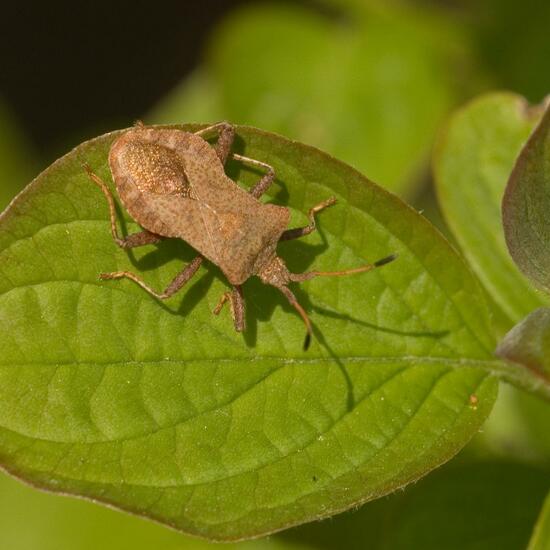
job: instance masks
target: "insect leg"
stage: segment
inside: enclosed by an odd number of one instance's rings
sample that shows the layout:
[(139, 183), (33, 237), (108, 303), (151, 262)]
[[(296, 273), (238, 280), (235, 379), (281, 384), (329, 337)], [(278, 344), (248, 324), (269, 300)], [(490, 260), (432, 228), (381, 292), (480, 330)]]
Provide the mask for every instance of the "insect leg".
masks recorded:
[(260, 198), (264, 194), (274, 181), (275, 175), (275, 171), (273, 167), (266, 163), (247, 157), (237, 154), (233, 154), (232, 157), (236, 160), (241, 162), (246, 165), (267, 170), (267, 172), (255, 185), (250, 191), (250, 194), (256, 198)]
[(176, 293), (195, 275), (203, 261), (203, 256), (197, 256), (178, 274), (162, 293), (158, 293), (146, 284), (143, 280), (133, 273), (126, 271), (100, 274), (99, 278), (103, 280), (127, 278), (133, 281), (151, 295), (160, 300), (164, 300), (170, 297)]
[(128, 249), (142, 246), (150, 244), (154, 244), (160, 242), (164, 238), (160, 236), (150, 232), (144, 229), (143, 231), (129, 235), (124, 238), (117, 241), (117, 244), (124, 249)]
[(128, 236), (124, 238), (119, 237), (116, 225), (116, 211), (114, 199), (111, 192), (105, 183), (91, 169), (89, 165), (84, 164), (84, 168), (92, 182), (100, 188), (107, 200), (110, 212), (111, 232), (114, 240), (120, 248), (127, 249), (160, 242), (163, 238), (150, 232), (145, 230)]
[(225, 304), (228, 300), (230, 303), (231, 309), (236, 332), (242, 332), (246, 329), (245, 314), (245, 302), (241, 286), (234, 286), (232, 291), (224, 293), (217, 306), (213, 311), (214, 315), (219, 315)]
[(218, 139), (214, 148), (222, 164), (225, 164), (230, 153), (235, 137), (235, 131), (233, 126), (227, 122), (222, 122), (195, 132), (195, 134), (203, 137), (207, 137), (218, 134)]
[(294, 282), (302, 282), (310, 280), (315, 277), (322, 276), (344, 276), (367, 272), (392, 262), (398, 258), (397, 254), (392, 254), (377, 261), (372, 264), (368, 264), (355, 268), (338, 271), (314, 271), (298, 274), (290, 274), (290, 280)]
[(310, 221), (310, 225), (300, 228), (296, 228), (285, 231), (280, 237), (280, 241), (296, 239), (311, 234), (316, 228), (315, 215), (322, 210), (335, 204), (336, 200), (335, 196), (328, 199), (310, 209), (308, 215)]

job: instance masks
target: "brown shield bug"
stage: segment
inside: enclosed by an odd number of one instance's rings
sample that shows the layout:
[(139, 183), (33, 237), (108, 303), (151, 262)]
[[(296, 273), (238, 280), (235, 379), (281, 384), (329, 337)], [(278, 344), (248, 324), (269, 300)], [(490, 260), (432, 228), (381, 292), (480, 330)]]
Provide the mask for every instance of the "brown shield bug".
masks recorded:
[[(304, 349), (308, 348), (312, 333), (311, 321), (287, 285), (291, 282), (303, 282), (318, 276), (340, 276), (365, 272), (393, 261), (397, 256), (391, 255), (374, 263), (343, 271), (325, 272), (315, 271), (299, 274), (291, 273), (276, 252), (278, 242), (308, 235), (315, 230), (315, 214), (336, 202), (331, 197), (309, 210), (309, 226), (287, 230), (290, 217), (289, 208), (261, 203), (259, 199), (275, 179), (274, 169), (266, 163), (236, 154), (231, 154), (235, 131), (233, 125), (223, 122), (193, 133), (175, 129), (148, 128), (140, 123), (120, 136), (112, 145), (109, 155), (109, 165), (119, 197), (132, 218), (143, 227), (143, 231), (121, 238), (117, 233), (115, 202), (107, 185), (85, 165), (89, 177), (102, 190), (109, 204), (112, 234), (116, 244), (125, 249), (155, 243), (165, 238), (179, 238), (191, 245), (199, 253), (173, 280), (162, 293), (156, 292), (135, 274), (127, 271), (101, 274), (100, 279), (129, 278), (157, 299), (166, 299), (178, 292), (196, 273), (205, 258), (218, 265), (232, 286), (232, 291), (224, 294), (213, 313), (219, 314), (225, 302), (230, 301), (236, 331), (245, 330), (245, 307), (242, 285), (250, 276), (256, 275), (265, 283), (277, 287), (302, 317), (307, 329)], [(225, 174), (224, 166), (229, 156), (247, 165), (265, 170), (265, 174), (248, 193)], [(214, 146), (205, 140), (216, 135), (218, 139)]]

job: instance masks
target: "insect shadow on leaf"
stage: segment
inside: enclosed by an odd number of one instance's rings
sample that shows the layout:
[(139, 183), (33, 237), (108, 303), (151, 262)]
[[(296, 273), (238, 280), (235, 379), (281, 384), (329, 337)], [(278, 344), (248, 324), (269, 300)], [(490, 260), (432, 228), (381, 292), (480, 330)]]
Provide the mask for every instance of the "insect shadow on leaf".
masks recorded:
[[(276, 287), (301, 317), (307, 330), (303, 348), (307, 351), (313, 334), (312, 324), (305, 310), (288, 285), (326, 276), (335, 277), (364, 273), (392, 262), (397, 257), (394, 253), (373, 263), (345, 270), (292, 273), (276, 252), (278, 242), (298, 239), (316, 230), (316, 215), (337, 201), (332, 197), (312, 206), (308, 214), (309, 222), (307, 226), (289, 229), (290, 211), (287, 207), (263, 203), (259, 199), (271, 186), (275, 179), (275, 169), (262, 161), (231, 152), (235, 137), (235, 127), (224, 122), (191, 133), (182, 130), (145, 127), (142, 123), (124, 133), (112, 144), (109, 155), (109, 164), (117, 192), (124, 206), (132, 218), (143, 227), (142, 231), (121, 238), (118, 233), (116, 204), (108, 186), (88, 165), (83, 165), (90, 179), (103, 193), (109, 205), (112, 237), (123, 250), (158, 243), (167, 237), (187, 241), (198, 253), (161, 293), (153, 289), (134, 272), (124, 271), (100, 274), (100, 280), (128, 278), (159, 300), (165, 300), (181, 290), (195, 275), (206, 258), (220, 268), (232, 286), (232, 290), (223, 294), (213, 313), (218, 315), (226, 303), (230, 305), (235, 328), (239, 332), (245, 331), (246, 315), (242, 284), (255, 274), (265, 284)], [(248, 193), (225, 174), (225, 165), (229, 157), (245, 165), (260, 169), (264, 174)], [(213, 146), (205, 139), (217, 134), (217, 142)]]

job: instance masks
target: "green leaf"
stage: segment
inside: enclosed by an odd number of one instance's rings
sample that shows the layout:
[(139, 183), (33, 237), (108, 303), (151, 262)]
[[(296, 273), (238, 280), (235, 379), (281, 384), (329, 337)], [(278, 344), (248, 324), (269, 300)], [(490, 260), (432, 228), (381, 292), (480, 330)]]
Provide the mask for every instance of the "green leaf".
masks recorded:
[(509, 251), (519, 268), (537, 285), (550, 292), (550, 119), (550, 107), (549, 107), (518, 158), (507, 185), (502, 205), (502, 212), (505, 236)]
[(500, 208), (505, 186), (517, 155), (540, 116), (536, 109), (530, 109), (522, 97), (508, 93), (495, 93), (476, 99), (455, 114), (442, 134), (435, 152), (434, 169), (441, 208), (453, 233), (473, 268), (496, 303), (509, 318), (509, 328), (537, 307), (550, 304), (550, 300), (535, 290), (514, 264), (507, 250), (502, 227)]
[[(107, 154), (117, 132), (82, 144), (39, 176), (0, 219), (0, 461), (9, 472), (47, 490), (83, 496), (164, 522), (186, 532), (221, 541), (256, 536), (332, 514), (383, 495), (417, 479), (455, 454), (478, 430), (494, 403), (497, 382), (487, 372), (500, 364), (491, 357), (495, 345), (481, 288), (452, 248), (422, 216), (345, 165), (312, 148), (259, 130), (239, 127), (239, 151), (274, 165), (278, 178), (269, 198), (292, 208), (293, 224), (304, 224), (308, 208), (334, 194), (340, 203), (321, 215), (320, 231), (303, 240), (283, 243), (279, 251), (292, 270), (300, 273), (313, 264), (320, 269), (357, 266), (397, 251), (399, 260), (368, 275), (337, 279), (319, 278), (296, 291), (316, 326), (316, 338), (309, 352), (302, 352), (303, 323), (277, 292), (254, 279), (245, 284), (249, 325), (244, 337), (234, 332), (228, 312), (218, 318), (210, 314), (227, 285), (214, 266), (207, 266), (186, 291), (161, 305), (130, 281), (98, 281), (99, 272), (127, 269), (140, 273), (151, 286), (160, 290), (194, 254), (185, 243), (169, 241), (128, 254), (115, 246), (110, 235), (107, 204), (81, 168), (84, 161), (109, 182)], [(248, 187), (259, 175), (231, 164), (228, 171)], [(128, 233), (137, 230), (136, 224), (126, 219)]]
[[(508, 401), (504, 419), (506, 426), (500, 429), (508, 433), (499, 439), (507, 440), (508, 454), (523, 455), (530, 460), (548, 464), (550, 456), (550, 439), (548, 433), (548, 423), (550, 419), (550, 409), (548, 401), (550, 394), (550, 308), (539, 308), (530, 314), (510, 331), (499, 344), (495, 352), (496, 356), (508, 362), (508, 380), (521, 387), (521, 381), (529, 381), (531, 387), (523, 386), (531, 392), (546, 398), (546, 403), (536, 399), (531, 395), (513, 394)], [(496, 427), (489, 421), (489, 429)], [(499, 412), (498, 405), (493, 412)], [(500, 372), (505, 373), (505, 367)]]
[[(475, 100), (454, 115), (441, 137), (436, 152), (434, 165), (440, 202), (450, 227), (470, 262), (499, 308), (507, 316), (500, 332), (504, 335), (517, 322), (535, 309), (550, 302), (544, 294), (537, 291), (516, 267), (507, 250), (503, 232), (500, 208), (505, 186), (517, 156), (540, 116), (540, 111), (529, 107), (522, 97), (508, 93), (494, 93)], [(510, 391), (498, 400), (505, 398), (501, 406), (497, 405), (484, 431), (484, 443), (499, 453), (548, 463), (550, 441), (547, 436), (547, 424), (550, 414), (548, 404), (528, 395)], [(509, 381), (541, 396), (548, 397), (549, 386), (537, 372), (509, 362), (507, 369), (503, 365), (499, 372)]]
[(536, 375), (540, 380), (541, 385), (550, 386), (550, 308), (539, 308), (528, 316), (508, 333), (499, 345), (496, 351), (496, 355), (509, 361), (521, 369), (527, 369)]
[(547, 497), (537, 522), (533, 534), (528, 547), (528, 550), (550, 550), (550, 492)]
[(252, 124), (320, 147), (370, 175), (373, 180), (394, 191), (410, 196), (422, 181), (436, 129), (461, 91), (449, 67), (460, 66), (463, 71), (467, 55), (464, 38), (449, 19), (435, 17), (423, 10), (406, 10), (402, 8), (371, 9), (363, 5), (366, 17), (329, 17), (311, 9), (290, 5), (262, 4), (245, 7), (227, 18), (214, 35), (204, 64), (200, 71), (156, 109), (148, 118), (151, 122), (175, 123), (204, 120), (202, 115), (193, 115), (193, 107), (200, 113), (208, 112), (210, 121), (222, 118), (238, 123)]

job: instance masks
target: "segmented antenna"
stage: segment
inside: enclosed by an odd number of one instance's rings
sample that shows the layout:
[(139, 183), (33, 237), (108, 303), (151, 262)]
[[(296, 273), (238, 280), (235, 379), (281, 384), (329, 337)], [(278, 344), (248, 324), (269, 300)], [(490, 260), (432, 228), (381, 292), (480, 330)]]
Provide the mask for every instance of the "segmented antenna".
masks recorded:
[(300, 305), (295, 296), (289, 288), (285, 286), (278, 287), (286, 297), (291, 305), (297, 310), (305, 324), (307, 332), (305, 338), (303, 346), (304, 351), (307, 351), (310, 345), (312, 336), (312, 327), (311, 322), (307, 314), (301, 305)]

